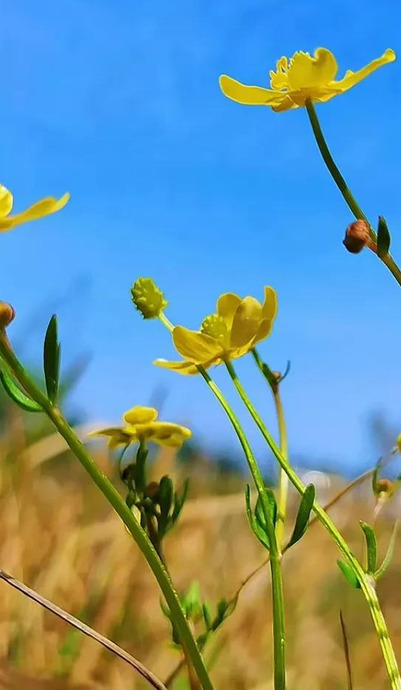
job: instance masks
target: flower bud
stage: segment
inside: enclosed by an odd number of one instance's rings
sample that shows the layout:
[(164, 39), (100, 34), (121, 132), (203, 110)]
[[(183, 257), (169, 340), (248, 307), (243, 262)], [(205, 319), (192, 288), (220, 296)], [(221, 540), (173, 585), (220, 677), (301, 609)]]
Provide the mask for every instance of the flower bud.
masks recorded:
[(168, 304), (164, 297), (163, 293), (157, 286), (151, 278), (146, 278), (140, 277), (134, 284), (131, 290), (132, 298), (134, 305), (142, 314), (145, 319), (158, 318)]
[(15, 316), (15, 311), (13, 307), (9, 304), (5, 302), (0, 302), (0, 329), (4, 330), (13, 320)]
[(343, 244), (349, 252), (355, 254), (361, 252), (364, 247), (366, 246), (376, 252), (377, 248), (370, 235), (370, 226), (366, 221), (361, 219), (350, 224), (347, 228)]
[(377, 496), (384, 495), (388, 496), (391, 495), (393, 488), (394, 488), (393, 483), (390, 479), (386, 478), (382, 478), (377, 480), (375, 488), (375, 492)]

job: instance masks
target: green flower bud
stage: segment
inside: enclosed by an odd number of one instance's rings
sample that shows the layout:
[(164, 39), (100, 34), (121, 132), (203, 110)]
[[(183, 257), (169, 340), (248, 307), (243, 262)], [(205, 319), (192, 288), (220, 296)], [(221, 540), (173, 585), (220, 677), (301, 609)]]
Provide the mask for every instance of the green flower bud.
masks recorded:
[(158, 318), (168, 304), (164, 297), (163, 293), (157, 286), (151, 278), (146, 278), (140, 277), (134, 284), (131, 290), (132, 298), (134, 305), (142, 314), (145, 319)]

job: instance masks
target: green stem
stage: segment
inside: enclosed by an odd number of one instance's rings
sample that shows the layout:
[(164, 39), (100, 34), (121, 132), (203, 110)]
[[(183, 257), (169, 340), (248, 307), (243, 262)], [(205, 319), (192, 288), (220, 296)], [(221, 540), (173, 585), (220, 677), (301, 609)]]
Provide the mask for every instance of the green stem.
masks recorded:
[[(271, 550), (270, 555), (270, 566), (272, 581), (273, 636), (274, 658), (274, 690), (285, 690), (286, 685), (285, 664), (285, 625), (283, 591), (281, 563), (281, 555), (278, 549), (274, 530), (272, 526), (268, 500), (262, 475), (252, 449), (239, 421), (230, 405), (217, 385), (203, 366), (197, 364), (197, 369), (226, 413), (235, 431), (247, 461), (255, 485), (260, 498), (265, 518)], [(173, 331), (173, 325), (162, 311), (158, 318), (169, 331)]]
[[(375, 243), (377, 240), (377, 236), (363, 211), (354, 197), (333, 158), (327, 144), (318, 119), (313, 103), (307, 99), (306, 107), (309, 118), (316, 141), (321, 154), (326, 165), (345, 201), (357, 220), (362, 219), (366, 221), (369, 225), (371, 238)], [(387, 254), (381, 259), (401, 287), (401, 271), (391, 255)]]
[[(266, 374), (263, 365), (264, 364), (256, 348), (253, 348), (252, 354), (259, 369), (267, 381), (272, 392), (276, 413), (279, 435), (279, 444), (281, 451), (288, 463), (288, 451), (287, 432), (284, 411), (279, 389), (280, 381), (274, 383)], [(288, 499), (289, 479), (285, 471), (280, 466), (279, 477), (278, 514), (276, 529), (277, 541), (280, 549), (282, 546)]]
[[(318, 518), (330, 534), (343, 555), (348, 561), (360, 583), (362, 591), (369, 607), (375, 628), (381, 647), (392, 690), (401, 690), (401, 679), (396, 659), (385, 621), (377, 596), (372, 578), (367, 575), (358, 561), (351, 551), (345, 540), (327, 513), (315, 501), (313, 509)], [(250, 400), (237, 375), (233, 366), (230, 362), (227, 367), (234, 384), (240, 396), (281, 467), (287, 474), (290, 481), (302, 496), (306, 488), (303, 483), (286, 459), (275, 442), (257, 411)]]
[(4, 331), (0, 331), (0, 354), (11, 368), (16, 378), (28, 394), (40, 405), (96, 485), (119, 516), (129, 531), (145, 557), (155, 577), (166, 600), (179, 633), (183, 645), (195, 669), (201, 684), (204, 690), (213, 690), (213, 686), (185, 616), (177, 593), (169, 576), (148, 537), (119, 493), (110, 481), (100, 470), (91, 456), (62, 415), (59, 409), (51, 403), (33, 381), (12, 350)]
[[(272, 580), (273, 641), (274, 653), (274, 690), (285, 690), (286, 686), (285, 657), (286, 646), (284, 604), (281, 562), (281, 555), (277, 543), (275, 532), (271, 520), (268, 500), (263, 479), (257, 462), (246, 436), (239, 421), (231, 407), (218, 387), (204, 368), (198, 364), (197, 369), (225, 411), (236, 433), (243, 450), (263, 507), (270, 548), (270, 568)], [(230, 367), (229, 361), (225, 366)]]

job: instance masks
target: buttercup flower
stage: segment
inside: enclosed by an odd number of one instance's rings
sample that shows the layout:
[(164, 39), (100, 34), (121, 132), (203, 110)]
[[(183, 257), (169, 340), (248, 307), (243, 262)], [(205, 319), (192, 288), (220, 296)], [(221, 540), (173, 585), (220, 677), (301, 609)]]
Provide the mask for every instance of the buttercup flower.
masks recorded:
[(234, 293), (223, 294), (217, 301), (217, 313), (207, 317), (202, 323), (200, 331), (193, 331), (181, 326), (174, 327), (172, 335), (175, 348), (184, 359), (178, 362), (171, 362), (159, 359), (154, 362), (156, 365), (177, 371), (182, 374), (194, 374), (198, 373), (196, 365), (200, 365), (205, 368), (238, 358), (246, 354), (259, 342), (267, 338), (271, 333), (277, 310), (277, 299), (275, 290), (270, 287), (265, 287), (265, 296), (263, 305), (253, 297), (246, 297), (242, 299)]
[(4, 186), (0, 184), (0, 232), (8, 231), (18, 225), (35, 220), (54, 213), (62, 209), (66, 204), (71, 196), (67, 192), (59, 199), (52, 197), (45, 198), (37, 202), (24, 211), (20, 213), (10, 216), (13, 206), (13, 196), (9, 190)]
[(348, 70), (343, 78), (337, 81), (335, 80), (338, 70), (337, 62), (331, 51), (325, 48), (318, 48), (313, 56), (305, 52), (296, 52), (292, 58), (282, 57), (277, 62), (276, 71), (270, 70), (270, 83), (271, 89), (255, 86), (248, 86), (225, 75), (220, 76), (220, 86), (224, 94), (229, 98), (239, 103), (249, 105), (266, 105), (271, 107), (274, 111), (279, 112), (305, 106), (308, 99), (314, 102), (325, 102), (338, 95), (347, 91), (364, 79), (380, 67), (395, 60), (396, 56), (393, 50), (387, 49), (383, 55), (356, 72)]
[(143, 441), (147, 441), (155, 443), (162, 446), (180, 448), (186, 439), (191, 437), (192, 433), (188, 428), (174, 423), (157, 421), (158, 413), (156, 409), (149, 407), (136, 406), (125, 413), (123, 417), (125, 425), (121, 427), (111, 427), (92, 432), (90, 436), (105, 436), (109, 438), (108, 444), (111, 449)]

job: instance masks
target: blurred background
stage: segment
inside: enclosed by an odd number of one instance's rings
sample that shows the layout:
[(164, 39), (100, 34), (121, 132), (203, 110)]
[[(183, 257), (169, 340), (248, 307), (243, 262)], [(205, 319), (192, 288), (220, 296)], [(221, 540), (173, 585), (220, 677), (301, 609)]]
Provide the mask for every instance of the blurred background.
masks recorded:
[[(1, 299), (12, 303), (18, 314), (9, 332), (17, 351), (33, 372), (39, 371), (43, 335), (51, 313), (59, 315), (70, 419), (83, 433), (101, 423), (117, 423), (123, 411), (136, 404), (160, 403), (164, 418), (187, 424), (194, 430), (193, 447), (178, 460), (166, 452), (153, 460), (155, 477), (167, 472), (192, 478), (190, 500), (181, 525), (169, 538), (171, 568), (180, 588), (199, 578), (206, 597), (230, 596), (264, 556), (247, 527), (243, 513), (244, 463), (229, 425), (200, 379), (183, 377), (151, 367), (153, 358), (174, 356), (168, 334), (155, 322), (143, 323), (130, 302), (130, 286), (139, 275), (152, 276), (167, 294), (170, 320), (195, 328), (213, 309), (218, 295), (229, 290), (262, 298), (265, 283), (278, 290), (280, 309), (273, 336), (263, 345), (262, 355), (273, 369), (283, 371), (290, 359), (291, 371), (282, 387), (293, 463), (319, 480), (328, 499), (345, 481), (370, 467), (391, 448), (401, 427), (399, 399), (401, 325), (398, 286), (372, 254), (349, 255), (341, 244), (350, 215), (321, 162), (303, 110), (278, 115), (267, 109), (242, 107), (223, 98), (217, 77), (224, 72), (249, 83), (265, 84), (279, 56), (324, 45), (335, 52), (341, 73), (361, 67), (390, 47), (399, 52), (400, 3), (350, 0), (251, 0), (133, 3), (128, 0), (39, 0), (35, 3), (3, 1), (0, 44), (4, 86), (0, 110), (2, 179), (14, 194), (16, 211), (45, 196), (71, 192), (71, 201), (60, 214), (2, 235)], [(120, 525), (91, 490), (84, 476), (42, 420), (31, 420), (4, 402), (1, 414), (1, 566), (100, 629), (166, 677), (176, 662), (176, 652), (168, 648), (168, 624), (159, 613), (158, 593), (141, 558)], [(287, 560), (297, 579), (286, 578), (291, 615), (289, 676), (292, 688), (344, 688), (345, 680), (338, 615), (341, 607), (348, 623), (358, 687), (386, 688), (378, 648), (363, 604), (335, 570), (336, 552), (318, 526)], [(391, 229), (393, 254), (401, 257), (398, 167), (401, 149), (398, 134), (401, 75), (398, 62), (381, 69), (349, 93), (317, 109), (334, 156), (372, 224), (383, 213)], [(129, 670), (3, 585), (0, 589), (0, 659), (17, 674), (0, 682), (29, 687), (25, 673), (38, 678), (66, 678), (73, 687), (142, 687)], [(237, 610), (214, 642), (210, 653), (220, 687), (268, 688), (270, 611), (266, 579), (259, 575), (243, 592)], [(357, 519), (372, 520), (373, 501), (368, 482), (338, 505), (334, 516), (357, 550), (361, 546)], [(380, 586), (389, 625), (400, 653), (399, 565), (395, 564)], [(269, 393), (250, 361), (237, 364), (255, 402), (274, 431), (274, 415)], [(245, 415), (241, 416), (268, 478), (276, 481), (271, 459)], [(378, 530), (385, 550), (398, 508), (397, 501), (381, 516)], [(242, 415), (222, 370), (215, 377)], [(104, 453), (97, 457), (111, 477), (116, 474), (112, 460)]]

